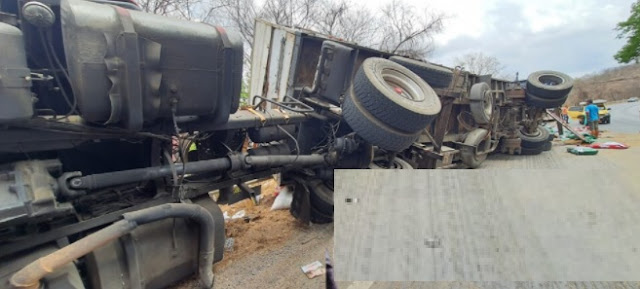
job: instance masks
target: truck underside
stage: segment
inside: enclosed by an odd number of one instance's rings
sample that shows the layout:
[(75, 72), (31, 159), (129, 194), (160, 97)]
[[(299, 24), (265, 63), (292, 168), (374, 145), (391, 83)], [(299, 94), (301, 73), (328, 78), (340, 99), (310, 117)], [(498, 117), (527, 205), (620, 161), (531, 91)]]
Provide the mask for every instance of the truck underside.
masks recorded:
[[(162, 288), (197, 272), (204, 288), (213, 286), (212, 264), (223, 259), (224, 219), (218, 204), (227, 198), (236, 185), (251, 197), (255, 193), (245, 182), (281, 173), (283, 184), (295, 187), (291, 213), (305, 222), (331, 222), (333, 213), (333, 170), (337, 168), (365, 169), (450, 167), (460, 163), (475, 169), (493, 151), (514, 154), (541, 153), (549, 133), (539, 126), (545, 109), (562, 105), (572, 85), (570, 77), (550, 70), (532, 74), (524, 85), (414, 60), (259, 21), (256, 27), (264, 39), (253, 44), (253, 64), (251, 69), (252, 105), (240, 107), (243, 47), (239, 36), (222, 28), (142, 13), (136, 5), (127, 2), (68, 0), (32, 1), (0, 0), (0, 221), (0, 281), (3, 287), (29, 288)], [(286, 55), (259, 48), (267, 41), (274, 44), (277, 35), (291, 38)], [(208, 194), (218, 190), (217, 204)]]

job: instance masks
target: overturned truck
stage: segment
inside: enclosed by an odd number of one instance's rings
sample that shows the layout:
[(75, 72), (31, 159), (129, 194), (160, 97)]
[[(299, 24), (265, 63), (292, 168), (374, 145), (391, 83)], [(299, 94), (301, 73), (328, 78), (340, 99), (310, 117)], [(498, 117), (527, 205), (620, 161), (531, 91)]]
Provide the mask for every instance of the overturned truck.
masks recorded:
[[(544, 71), (531, 74), (525, 85), (385, 53), (310, 32), (257, 21), (251, 68), (251, 106), (240, 105), (243, 53), (241, 38), (225, 29), (143, 13), (134, 3), (103, 0), (58, 0), (36, 1), (0, 0), (0, 282), (4, 288), (161, 288), (196, 273), (203, 287), (214, 287), (212, 265), (223, 258), (224, 222), (218, 203), (228, 198), (235, 185), (251, 196), (256, 194), (245, 182), (281, 173), (283, 183), (295, 187), (292, 214), (305, 221), (332, 222), (334, 168), (404, 169), (464, 166), (475, 168), (493, 151), (515, 154), (537, 154), (549, 147), (549, 133), (539, 126), (544, 110), (564, 103), (573, 81), (563, 73)], [(208, 194), (216, 189), (219, 193), (217, 203)], [(246, 139), (256, 145), (246, 150)]]

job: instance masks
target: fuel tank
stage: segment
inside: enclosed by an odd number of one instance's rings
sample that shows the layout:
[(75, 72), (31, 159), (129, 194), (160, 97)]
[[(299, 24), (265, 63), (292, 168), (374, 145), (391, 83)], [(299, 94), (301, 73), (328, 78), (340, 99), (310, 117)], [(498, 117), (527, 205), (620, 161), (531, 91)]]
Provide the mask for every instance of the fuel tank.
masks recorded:
[(117, 125), (133, 131), (141, 130), (143, 126), (158, 119), (179, 116), (195, 115), (207, 118), (214, 124), (226, 122), (229, 115), (238, 109), (241, 85), (243, 54), (242, 40), (238, 34), (227, 32), (224, 28), (165, 17), (103, 4), (80, 0), (61, 0), (60, 12), (64, 47), (70, 80), (82, 118), (90, 122)]
[(0, 123), (10, 123), (24, 120), (32, 117), (33, 113), (33, 98), (30, 90), (31, 84), (30, 71), (27, 65), (25, 50), (22, 31), (14, 26), (0, 22)]

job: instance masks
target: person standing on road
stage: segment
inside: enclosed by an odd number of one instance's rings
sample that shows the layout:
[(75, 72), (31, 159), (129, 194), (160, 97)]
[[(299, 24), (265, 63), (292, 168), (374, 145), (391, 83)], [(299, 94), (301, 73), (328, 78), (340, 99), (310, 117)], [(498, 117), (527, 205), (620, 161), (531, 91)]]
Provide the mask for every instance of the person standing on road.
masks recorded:
[(587, 102), (588, 104), (585, 108), (587, 123), (589, 127), (594, 138), (598, 138), (599, 130), (598, 132), (599, 112), (599, 108), (595, 105), (591, 99), (590, 98)]
[(561, 109), (561, 117), (564, 123), (568, 123), (568, 108), (565, 104)]

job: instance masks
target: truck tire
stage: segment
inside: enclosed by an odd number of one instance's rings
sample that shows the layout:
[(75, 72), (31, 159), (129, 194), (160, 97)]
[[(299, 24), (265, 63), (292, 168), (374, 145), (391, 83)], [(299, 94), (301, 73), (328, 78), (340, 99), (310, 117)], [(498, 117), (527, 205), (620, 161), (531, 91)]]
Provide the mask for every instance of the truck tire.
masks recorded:
[(311, 209), (310, 216), (310, 221), (313, 223), (320, 224), (324, 224), (333, 222), (333, 215), (326, 214), (320, 211), (312, 205), (311, 204), (310, 211)]
[(395, 159), (394, 157), (393, 163), (391, 167), (384, 167), (379, 165), (372, 162), (369, 166), (369, 169), (414, 169), (414, 167), (408, 162), (400, 158), (396, 157)]
[(562, 106), (565, 102), (568, 96), (569, 95), (565, 95), (563, 98), (555, 99), (547, 99), (539, 97), (527, 91), (525, 95), (525, 103), (530, 106), (535, 107), (548, 109), (551, 108), (556, 108)]
[(435, 118), (441, 110), (441, 103), (435, 91), (423, 80), (417, 75), (401, 65), (383, 58), (368, 58), (362, 64), (358, 70), (353, 82), (353, 95), (357, 98), (363, 109), (382, 122), (395, 129), (407, 133), (415, 133), (427, 127)]
[(333, 189), (321, 180), (313, 180), (308, 185), (310, 193), (310, 199), (311, 205), (317, 209), (320, 212), (326, 215), (333, 215), (334, 207), (334, 194)]
[[(420, 132), (409, 134), (392, 128), (382, 122), (374, 117), (368, 112), (363, 109), (357, 99), (354, 99), (352, 93), (347, 93), (343, 106), (343, 117), (352, 130), (369, 143), (383, 149), (391, 151), (401, 151), (409, 147), (418, 137)], [(402, 118), (402, 115), (397, 115), (396, 118)]]
[(550, 151), (552, 148), (552, 143), (548, 141), (546, 142), (541, 146), (541, 150), (544, 151)]
[[(487, 157), (487, 154), (477, 154), (473, 151), (462, 149), (460, 153), (460, 158), (463, 163), (471, 168), (477, 168), (484, 162)], [(465, 139), (464, 144), (475, 146), (480, 146), (484, 142), (486, 137), (489, 132), (485, 129), (478, 128), (468, 133)]]
[(529, 93), (543, 99), (554, 100), (566, 98), (573, 87), (573, 79), (569, 76), (563, 73), (554, 71), (537, 71), (529, 75), (526, 83), (527, 93)]
[(388, 59), (399, 64), (407, 68), (416, 74), (425, 81), (431, 86), (435, 88), (445, 88), (449, 87), (453, 77), (453, 74), (451, 70), (446, 68), (431, 64), (431, 63), (419, 61), (399, 56), (393, 56)]
[(527, 134), (527, 133), (522, 131), (522, 127), (518, 132), (518, 135), (521, 139), (521, 148), (536, 149), (540, 150), (543, 145), (548, 142), (549, 137), (550, 133), (547, 129), (541, 126), (538, 126), (536, 132), (532, 135)]
[(479, 124), (488, 124), (491, 120), (492, 115), (493, 113), (494, 99), (492, 94), (486, 92), (490, 91), (490, 86), (486, 83), (483, 82), (474, 84), (471, 88), (469, 97), (471, 101), (470, 102), (470, 110), (475, 122)]

